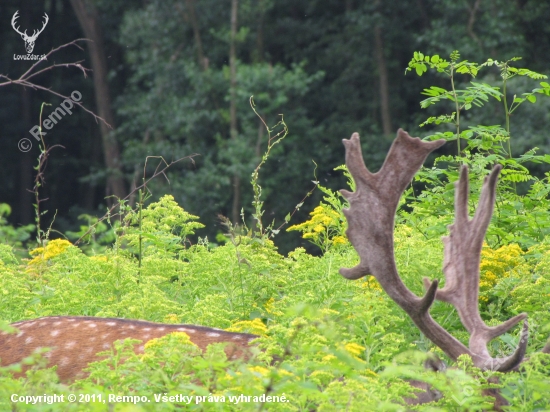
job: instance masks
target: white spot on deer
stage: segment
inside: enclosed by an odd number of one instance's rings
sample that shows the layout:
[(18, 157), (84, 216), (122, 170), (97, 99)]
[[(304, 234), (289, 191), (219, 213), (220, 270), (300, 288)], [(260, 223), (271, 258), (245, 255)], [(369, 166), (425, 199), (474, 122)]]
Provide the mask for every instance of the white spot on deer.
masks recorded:
[(111, 334), (108, 333), (103, 335), (102, 334), (102, 339), (107, 339), (107, 337)]
[(115, 326), (116, 324), (116, 322), (107, 322), (106, 325), (111, 326)]
[(50, 352), (52, 351), (48, 352), (44, 354), (43, 353), (43, 357), (46, 357), (44, 358), (50, 359), (52, 355), (52, 352)]
[(217, 337), (222, 336), (218, 333), (211, 332), (206, 334), (208, 335), (206, 336), (213, 337)]
[(55, 330), (53, 331), (49, 334), (53, 337), (57, 336), (59, 334), (59, 330)]
[(128, 328), (131, 329), (135, 329), (135, 326), (133, 325), (129, 325)]
[(143, 338), (145, 340), (151, 339), (150, 338), (150, 334), (146, 334), (148, 335), (144, 335)]
[(235, 336), (231, 339), (236, 340), (241, 340), (242, 338), (242, 336), (238, 335)]
[(20, 337), (25, 333), (22, 331), (21, 331), (15, 336), (19, 338)]
[(101, 346), (105, 349), (107, 349), (111, 346), (110, 345), (109, 343), (105, 343)]
[(93, 328), (97, 327), (97, 324), (93, 323), (92, 323), (88, 325), (89, 327)]
[(157, 330), (162, 332), (163, 331), (167, 328), (163, 327), (160, 327), (162, 328), (158, 328)]
[(33, 340), (34, 339), (30, 336), (25, 339), (25, 344), (30, 344)]
[(96, 341), (96, 337), (91, 337), (93, 338), (90, 338), (91, 343), (92, 342)]
[(91, 354), (93, 351), (93, 347), (92, 349), (91, 347), (87, 349), (86, 352), (87, 354)]
[(70, 318), (65, 320), (67, 320), (67, 321), (71, 322), (75, 322), (75, 319)]
[(232, 359), (236, 359), (239, 357), (236, 355), (234, 355), (230, 358)]
[(143, 352), (144, 350), (144, 345), (140, 345), (137, 349), (138, 351)]
[(80, 326), (80, 324), (79, 323), (75, 323), (74, 322), (73, 327), (75, 327), (75, 328)]
[(76, 344), (76, 342), (74, 341), (69, 341), (69, 342), (65, 344), (65, 348), (68, 349), (69, 349), (73, 348)]
[(70, 359), (67, 357), (63, 357), (59, 363), (62, 367), (63, 366), (70, 364)]
[(148, 327), (149, 328), (145, 328), (142, 330), (146, 331), (150, 331), (152, 329)]
[(176, 330), (190, 333), (195, 333), (196, 331), (192, 329), (184, 328), (179, 328)]
[(56, 321), (58, 322), (54, 322), (53, 325), (54, 326), (58, 326), (63, 322), (59, 321)]

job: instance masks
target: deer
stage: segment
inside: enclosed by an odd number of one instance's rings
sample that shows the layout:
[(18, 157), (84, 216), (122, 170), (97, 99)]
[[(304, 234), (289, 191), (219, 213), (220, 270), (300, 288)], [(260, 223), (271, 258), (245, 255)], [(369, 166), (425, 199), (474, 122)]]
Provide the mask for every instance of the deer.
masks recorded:
[[(110, 349), (115, 341), (131, 338), (143, 341), (135, 349), (136, 354), (143, 353), (145, 343), (152, 339), (162, 337), (173, 332), (185, 332), (192, 342), (204, 351), (209, 344), (223, 342), (228, 343), (224, 349), (229, 359), (248, 358), (251, 354), (249, 343), (260, 336), (244, 333), (228, 332), (220, 329), (184, 324), (168, 324), (129, 319), (76, 316), (50, 316), (12, 323), (11, 326), (16, 329), (15, 333), (0, 332), (0, 365), (5, 366), (20, 362), (41, 347), (47, 347), (51, 349), (43, 355), (48, 361), (48, 366), (57, 366), (57, 374), (61, 383), (69, 383), (88, 376), (83, 370), (91, 362), (101, 360), (96, 354)], [(21, 376), (27, 368), (17, 375)]]
[[(519, 314), (497, 326), (488, 326), (481, 318), (478, 304), (481, 251), (485, 235), (492, 216), (496, 197), (496, 186), (502, 165), (496, 164), (483, 183), (478, 206), (472, 219), (468, 215), (469, 184), (467, 166), (461, 167), (459, 180), (455, 184), (455, 222), (447, 227), (451, 234), (442, 238), (444, 249), (443, 273), (445, 277), (445, 286), (438, 289), (438, 280), (422, 279), (426, 292), (423, 297), (419, 297), (409, 290), (402, 281), (396, 267), (393, 244), (394, 219), (401, 196), (430, 153), (444, 145), (446, 140), (424, 141), (412, 137), (400, 128), (380, 170), (372, 174), (365, 165), (362, 154), (359, 135), (355, 133), (348, 139), (343, 139), (346, 165), (355, 182), (356, 189), (353, 193), (343, 189), (339, 191), (349, 203), (349, 207), (342, 209), (348, 224), (346, 235), (359, 256), (359, 264), (352, 268), (341, 268), (340, 273), (345, 279), (356, 280), (368, 275), (374, 276), (387, 294), (411, 319), (418, 329), (453, 361), (462, 355), (470, 356), (474, 365), (484, 371), (510, 372), (518, 369), (525, 357), (528, 340), (528, 322), (526, 313)], [(468, 346), (464, 345), (436, 322), (430, 315), (430, 308), (435, 300), (449, 303), (456, 308), (462, 324), (470, 335)], [(511, 355), (494, 359), (486, 346), (491, 340), (505, 333), (522, 321), (519, 344)], [(506, 401), (497, 393), (486, 393), (495, 396), (495, 407), (497, 411)], [(543, 349), (542, 353), (550, 353), (550, 339)]]
[(44, 13), (44, 20), (42, 28), (39, 30), (34, 30), (32, 35), (30, 36), (26, 34), (26, 29), (24, 32), (20, 32), (19, 27), (16, 27), (16, 22), (19, 16), (17, 10), (12, 17), (11, 24), (14, 30), (19, 34), (20, 34), (25, 43), (25, 47), (28, 54), (32, 53), (35, 45), (35, 41), (45, 28), (49, 20), (48, 14)]

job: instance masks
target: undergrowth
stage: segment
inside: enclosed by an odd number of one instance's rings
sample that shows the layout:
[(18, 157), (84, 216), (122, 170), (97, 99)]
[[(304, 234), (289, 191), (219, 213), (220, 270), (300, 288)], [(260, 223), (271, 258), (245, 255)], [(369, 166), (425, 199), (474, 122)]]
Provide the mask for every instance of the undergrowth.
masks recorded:
[[(494, 325), (524, 311), (529, 313), (528, 359), (518, 372), (502, 374), (479, 371), (464, 355), (446, 372), (427, 371), (422, 363), (435, 354), (450, 363), (441, 350), (429, 342), (395, 303), (388, 298), (372, 275), (351, 283), (338, 274), (339, 268), (355, 266), (359, 258), (346, 238), (345, 201), (338, 193), (314, 183), (325, 194), (308, 221), (289, 227), (322, 249), (322, 256), (312, 256), (300, 247), (283, 257), (270, 239), (280, 231), (272, 223), (264, 224), (258, 172), (267, 159), (267, 154), (251, 176), (254, 198), (253, 228), (239, 227), (225, 219), (225, 244), (216, 245), (203, 238), (193, 245), (188, 238), (203, 226), (169, 196), (134, 211), (125, 207), (126, 216), (110, 227), (101, 218), (72, 236), (91, 239), (92, 244), (81, 248), (64, 239), (49, 240), (29, 251), (30, 258), (21, 259), (22, 242), (28, 238), (30, 228), (12, 229), (1, 216), (10, 212), (4, 205), (0, 209), (0, 231), (7, 244), (0, 245), (0, 330), (12, 333), (11, 322), (51, 315), (73, 315), (128, 318), (168, 323), (186, 323), (257, 334), (251, 360), (228, 360), (221, 344), (213, 344), (203, 353), (181, 332), (146, 342), (143, 355), (132, 351), (139, 341), (118, 342), (88, 367), (89, 377), (69, 385), (59, 384), (55, 370), (40, 352), (22, 362), (33, 366), (22, 378), (13, 377), (19, 366), (0, 367), (0, 409), (25, 411), (52, 410), (92, 410), (319, 411), (470, 411), (490, 409), (494, 399), (483, 395), (483, 390), (497, 386), (515, 411), (550, 410), (550, 356), (540, 353), (550, 331), (550, 240), (547, 236), (548, 217), (540, 218), (541, 208), (547, 208), (548, 181), (530, 178), (520, 161), (511, 158), (509, 129), (460, 129), (460, 112), (499, 94), (491, 86), (475, 84), (465, 92), (455, 89), (455, 73), (477, 74), (478, 67), (453, 55), (451, 63), (417, 53), (409, 66), (421, 74), (430, 66), (451, 75), (452, 91), (431, 88), (426, 106), (447, 98), (455, 103), (455, 113), (429, 119), (429, 123), (453, 123), (456, 133), (433, 135), (457, 141), (457, 155), (439, 160), (451, 165), (446, 169), (425, 170), (418, 176), (428, 189), (418, 197), (409, 189), (409, 211), (400, 210), (394, 234), (396, 262), (403, 281), (416, 295), (423, 295), (422, 278), (441, 278), (443, 247), (439, 238), (451, 218), (453, 184), (459, 164), (469, 164), (473, 172), (473, 199), (489, 166), (497, 160), (509, 168), (497, 204), (499, 223), (490, 232), (482, 253), (479, 309), (486, 324)], [(109, 399), (109, 395), (141, 397), (135, 404), (105, 402), (29, 404), (13, 402), (12, 394), (35, 396), (55, 393)], [(436, 301), (430, 312), (440, 325), (467, 345), (469, 337), (452, 306)], [(408, 378), (427, 382), (443, 396), (437, 401), (423, 405), (406, 405), (405, 398), (414, 398), (416, 390), (407, 382)], [(490, 342), (492, 356), (508, 356), (517, 345), (517, 329)], [(533, 179), (531, 190), (526, 196), (516, 195), (514, 183)], [(281, 118), (283, 131), (272, 137), (269, 127), (268, 150), (287, 134)], [(550, 89), (541, 82), (541, 88), (513, 103), (533, 100), (534, 93), (550, 94)], [(536, 76), (530, 72), (513, 72), (509, 63), (492, 62), (510, 73)], [(344, 166), (337, 168), (345, 173), (352, 191), (354, 185)]]
[[(55, 369), (46, 369), (38, 354), (32, 361), (36, 366), (25, 378), (13, 379), (9, 368), (0, 369), (0, 397), (6, 407), (18, 410), (43, 410), (39, 406), (9, 403), (11, 393), (40, 394), (44, 393), (131, 394), (153, 398), (153, 394), (225, 397), (226, 401), (184, 405), (180, 402), (139, 403), (134, 410), (172, 410), (179, 407), (191, 410), (321, 410), (405, 410), (404, 396), (413, 396), (413, 389), (404, 379), (413, 375), (434, 385), (446, 396), (433, 406), (445, 410), (475, 410), (462, 407), (479, 402), (484, 385), (459, 369), (445, 374), (425, 371), (421, 365), (424, 354), (432, 352), (445, 356), (424, 338), (399, 308), (385, 295), (373, 278), (350, 283), (338, 274), (338, 268), (355, 265), (358, 258), (349, 245), (336, 245), (317, 258), (298, 248), (286, 257), (279, 254), (272, 241), (256, 242), (245, 236), (216, 248), (205, 242), (189, 246), (185, 238), (199, 225), (168, 196), (144, 209), (142, 226), (146, 233), (140, 272), (134, 250), (135, 236), (131, 223), (117, 239), (117, 244), (104, 252), (89, 256), (66, 240), (54, 240), (31, 252), (33, 258), (20, 262), (9, 245), (0, 246), (0, 313), (6, 322), (52, 315), (78, 315), (133, 318), (168, 323), (188, 323), (258, 334), (255, 357), (246, 363), (228, 360), (220, 345), (214, 345), (203, 355), (183, 333), (148, 342), (144, 355), (134, 355), (132, 342), (120, 343), (90, 366), (90, 377), (68, 387), (56, 383)], [(484, 249), (481, 278), (495, 285), (482, 293), (485, 320), (495, 323), (524, 310), (530, 313), (530, 352), (536, 352), (544, 344), (548, 331), (543, 328), (549, 323), (550, 247), (540, 245), (526, 253)], [(404, 282), (419, 295), (422, 277), (440, 273), (442, 250), (439, 240), (426, 240), (420, 231), (400, 224), (395, 233), (396, 257)], [(530, 405), (547, 405), (544, 395), (536, 400), (532, 392), (542, 394), (550, 388), (545, 357), (533, 356), (524, 372), (505, 376), (505, 393)], [(466, 343), (468, 338), (452, 309), (440, 303), (432, 311), (443, 326)], [(231, 404), (229, 396), (284, 396), (289, 402), (267, 403), (244, 402)], [(494, 342), (494, 354), (509, 353), (517, 337), (513, 333)], [(105, 410), (103, 404), (65, 404), (58, 410)], [(472, 392), (467, 404), (460, 405), (465, 388)], [(489, 273), (499, 274), (496, 282)], [(538, 384), (531, 387), (524, 379)]]

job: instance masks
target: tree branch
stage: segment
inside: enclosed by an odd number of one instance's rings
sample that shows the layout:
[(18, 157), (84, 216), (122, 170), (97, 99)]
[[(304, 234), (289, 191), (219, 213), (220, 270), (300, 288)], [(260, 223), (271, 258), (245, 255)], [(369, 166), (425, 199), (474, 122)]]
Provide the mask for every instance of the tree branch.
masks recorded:
[(47, 58), (62, 49), (71, 46), (75, 46), (82, 50), (78, 42), (91, 40), (80, 38), (82, 39), (77, 39), (53, 49), (48, 53), (46, 55), (46, 59), (37, 61), (26, 71), (16, 79), (13, 79), (6, 75), (0, 74), (0, 79), (5, 79), (6, 81), (0, 83), (0, 87), (13, 84), (31, 88), (35, 90), (42, 90), (50, 93), (63, 99), (68, 99), (88, 113), (93, 116), (96, 121), (103, 122), (107, 127), (112, 128), (104, 119), (85, 107), (81, 102), (74, 101), (68, 96), (66, 96), (51, 89), (37, 84), (29, 80), (39, 75), (59, 67), (71, 68), (74, 67), (81, 71), (87, 78), (87, 74), (90, 70), (81, 65), (82, 61), (67, 63), (55, 64), (36, 70), (40, 64), (47, 60)]

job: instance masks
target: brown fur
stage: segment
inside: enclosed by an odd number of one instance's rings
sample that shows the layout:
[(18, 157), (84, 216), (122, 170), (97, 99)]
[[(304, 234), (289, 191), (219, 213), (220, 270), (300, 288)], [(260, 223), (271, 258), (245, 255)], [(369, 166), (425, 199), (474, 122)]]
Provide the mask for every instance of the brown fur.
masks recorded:
[(229, 342), (225, 350), (229, 358), (247, 357), (249, 353), (249, 342), (259, 336), (243, 333), (232, 333), (217, 329), (191, 325), (175, 324), (162, 324), (144, 321), (113, 318), (61, 316), (57, 317), (45, 317), (11, 324), (20, 331), (12, 334), (0, 333), (0, 364), (4, 366), (19, 362), (24, 358), (31, 355), (37, 348), (48, 347), (53, 350), (45, 354), (49, 361), (48, 366), (57, 365), (57, 373), (63, 383), (87, 376), (82, 370), (88, 363), (102, 359), (95, 354), (110, 349), (115, 341), (130, 338), (142, 340), (142, 344), (135, 349), (137, 353), (143, 352), (144, 343), (149, 340), (161, 337), (173, 332), (184, 332), (188, 334), (191, 341), (204, 351), (210, 343)]

